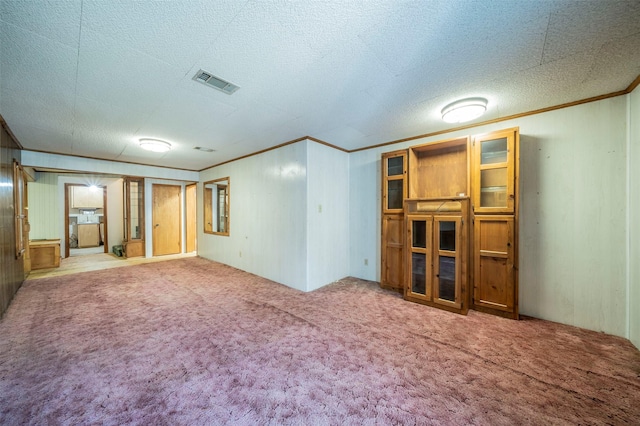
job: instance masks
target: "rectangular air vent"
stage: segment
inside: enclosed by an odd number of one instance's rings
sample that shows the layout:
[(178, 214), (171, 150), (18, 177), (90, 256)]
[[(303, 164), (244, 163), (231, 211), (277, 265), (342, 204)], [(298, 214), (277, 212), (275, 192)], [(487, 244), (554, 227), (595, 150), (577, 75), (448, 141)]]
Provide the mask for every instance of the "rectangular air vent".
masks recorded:
[(196, 150), (198, 150), (204, 152), (215, 152), (215, 150), (210, 148), (197, 146), (193, 148)]
[(214, 88), (223, 92), (227, 94), (232, 94), (241, 87), (215, 76), (209, 72), (202, 70), (200, 70), (194, 75), (193, 80), (194, 80)]

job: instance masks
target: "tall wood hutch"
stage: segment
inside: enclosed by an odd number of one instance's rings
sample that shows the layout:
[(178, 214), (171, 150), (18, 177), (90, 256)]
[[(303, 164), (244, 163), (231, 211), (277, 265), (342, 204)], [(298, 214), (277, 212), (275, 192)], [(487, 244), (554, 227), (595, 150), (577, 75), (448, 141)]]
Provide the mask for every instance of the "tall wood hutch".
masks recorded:
[(517, 232), (518, 202), (519, 131), (515, 128), (482, 135), (452, 139), (419, 145), (382, 155), (382, 254), (381, 287), (402, 292), (407, 300), (465, 314), (470, 308), (511, 318), (518, 318)]

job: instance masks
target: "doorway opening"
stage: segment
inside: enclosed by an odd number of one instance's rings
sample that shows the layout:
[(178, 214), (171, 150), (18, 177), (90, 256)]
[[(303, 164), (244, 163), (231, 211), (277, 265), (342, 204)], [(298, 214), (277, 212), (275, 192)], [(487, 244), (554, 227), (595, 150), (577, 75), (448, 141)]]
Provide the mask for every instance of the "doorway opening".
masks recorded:
[(102, 253), (108, 253), (107, 226), (107, 186), (94, 186), (65, 183), (65, 257)]

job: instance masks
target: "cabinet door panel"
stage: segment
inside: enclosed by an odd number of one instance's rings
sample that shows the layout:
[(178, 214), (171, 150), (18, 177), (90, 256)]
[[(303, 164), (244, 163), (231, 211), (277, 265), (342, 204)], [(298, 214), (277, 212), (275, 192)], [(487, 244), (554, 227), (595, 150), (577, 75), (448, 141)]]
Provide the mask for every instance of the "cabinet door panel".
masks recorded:
[(474, 305), (507, 312), (515, 312), (515, 281), (514, 276), (515, 272), (514, 265), (514, 216), (476, 216), (474, 220)]
[(383, 203), (382, 207), (383, 213), (403, 213), (403, 202), (407, 195), (407, 152), (405, 150), (382, 154), (382, 199)]
[(71, 208), (103, 208), (103, 201), (104, 193), (102, 187), (97, 188), (81, 186), (72, 186), (71, 203)]
[(403, 215), (384, 215), (382, 226), (382, 238), (381, 287), (389, 289), (402, 290), (404, 286), (404, 267), (403, 262), (404, 240), (404, 219)]
[(473, 167), (472, 180), (473, 208), (476, 213), (513, 213), (515, 206), (515, 153), (517, 145), (517, 132), (513, 130), (508, 130), (475, 137), (473, 143)]
[(462, 273), (461, 266), (463, 257), (462, 228), (462, 220), (461, 216), (436, 216), (434, 219), (434, 227), (436, 254), (434, 261), (435, 276), (434, 281), (434, 302), (443, 305), (458, 309), (462, 307)]
[(402, 289), (403, 279), (404, 281), (403, 266), (403, 249), (400, 247), (387, 247), (386, 252), (386, 260), (385, 264), (386, 276), (384, 281), (384, 285), (386, 288), (397, 289)]
[(413, 216), (407, 221), (408, 237), (408, 264), (408, 281), (406, 286), (405, 295), (425, 301), (431, 301), (432, 297), (433, 270), (432, 269), (432, 248), (433, 240), (432, 236), (433, 222), (433, 216)]

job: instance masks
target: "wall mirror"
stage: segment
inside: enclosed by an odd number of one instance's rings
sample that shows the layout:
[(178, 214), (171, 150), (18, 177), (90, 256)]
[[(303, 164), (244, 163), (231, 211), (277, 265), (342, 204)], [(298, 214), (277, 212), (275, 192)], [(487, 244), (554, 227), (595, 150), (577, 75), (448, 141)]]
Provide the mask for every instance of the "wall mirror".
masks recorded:
[(229, 236), (229, 221), (230, 177), (226, 177), (210, 181), (204, 182), (204, 195), (203, 199), (204, 207), (204, 232), (207, 233)]

